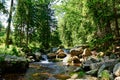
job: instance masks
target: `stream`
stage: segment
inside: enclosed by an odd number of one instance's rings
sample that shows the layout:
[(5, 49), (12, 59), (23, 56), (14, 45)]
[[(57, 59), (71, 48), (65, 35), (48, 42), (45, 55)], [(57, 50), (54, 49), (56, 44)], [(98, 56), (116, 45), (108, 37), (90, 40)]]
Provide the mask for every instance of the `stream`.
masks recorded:
[(39, 62), (33, 62), (29, 64), (29, 67), (27, 71), (25, 71), (27, 72), (22, 74), (20, 73), (6, 74), (1, 77), (4, 79), (0, 79), (1, 80), (62, 80), (60, 79), (64, 80), (68, 78), (70, 78), (70, 77), (69, 73), (73, 71), (73, 70), (77, 68), (74, 66), (69, 67), (65, 65), (64, 66), (62, 61), (60, 62), (49, 62), (46, 56), (47, 55), (43, 55), (41, 56), (45, 59), (43, 60), (42, 60)]

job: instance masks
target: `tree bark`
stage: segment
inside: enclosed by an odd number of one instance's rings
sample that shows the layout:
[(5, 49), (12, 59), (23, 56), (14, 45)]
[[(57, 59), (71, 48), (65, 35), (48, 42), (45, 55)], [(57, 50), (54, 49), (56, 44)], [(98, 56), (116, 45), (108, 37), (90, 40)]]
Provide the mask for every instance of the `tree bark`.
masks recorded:
[(9, 41), (10, 31), (11, 21), (12, 17), (13, 5), (13, 0), (11, 0), (11, 3), (9, 16), (7, 29), (6, 38), (6, 46), (8, 49), (9, 45)]

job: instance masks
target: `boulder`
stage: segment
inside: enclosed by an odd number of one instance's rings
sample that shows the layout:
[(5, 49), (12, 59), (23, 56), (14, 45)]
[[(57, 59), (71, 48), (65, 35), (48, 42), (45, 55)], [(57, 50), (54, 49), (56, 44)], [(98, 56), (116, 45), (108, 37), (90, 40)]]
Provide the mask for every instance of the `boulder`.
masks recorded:
[(68, 54), (63, 60), (64, 65), (68, 65), (72, 63), (72, 59), (71, 55)]
[(35, 61), (40, 61), (41, 55), (41, 53), (39, 52), (34, 53), (35, 55)]
[(79, 58), (77, 56), (73, 56), (72, 59), (73, 63), (81, 63)]
[(59, 50), (58, 49), (56, 53), (58, 54), (61, 53), (64, 53), (64, 50), (60, 49)]
[(56, 58), (56, 54), (54, 53), (49, 53), (48, 55), (47, 53), (48, 59), (55, 59)]
[(87, 57), (92, 55), (92, 54), (89, 48), (85, 48), (82, 55), (83, 57)]
[(113, 70), (113, 74), (118, 77), (119, 75), (120, 77), (120, 62), (114, 66)]
[(113, 80), (120, 80), (120, 77), (115, 77), (115, 79)]
[(78, 47), (80, 48), (75, 48), (70, 50), (71, 57), (72, 56), (80, 56), (83, 52), (83, 51), (82, 47)]
[(67, 55), (63, 52), (61, 52), (57, 54), (57, 58), (65, 58)]

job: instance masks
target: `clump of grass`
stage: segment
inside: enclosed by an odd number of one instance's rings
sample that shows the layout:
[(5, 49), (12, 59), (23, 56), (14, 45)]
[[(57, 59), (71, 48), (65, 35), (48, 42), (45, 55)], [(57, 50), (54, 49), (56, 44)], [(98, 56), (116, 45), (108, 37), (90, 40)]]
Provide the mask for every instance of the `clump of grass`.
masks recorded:
[(78, 73), (78, 77), (82, 78), (83, 77), (87, 74), (83, 71), (79, 71)]
[(110, 75), (108, 71), (107, 70), (103, 70), (101, 73), (101, 80), (110, 80)]

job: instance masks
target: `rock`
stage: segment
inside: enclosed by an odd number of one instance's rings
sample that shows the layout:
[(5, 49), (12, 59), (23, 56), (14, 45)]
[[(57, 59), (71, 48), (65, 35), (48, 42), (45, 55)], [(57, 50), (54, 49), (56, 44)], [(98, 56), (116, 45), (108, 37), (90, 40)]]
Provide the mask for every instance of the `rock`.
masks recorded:
[[(111, 59), (106, 61), (100, 62), (89, 64), (85, 64), (85, 66), (90, 66), (91, 69), (96, 69), (94, 68), (98, 69), (103, 65), (105, 65), (106, 67), (110, 67), (114, 66), (117, 62), (118, 64), (118, 60), (116, 59)], [(83, 64), (83, 66), (84, 66), (84, 65)]]
[(105, 68), (106, 67), (104, 63), (99, 69), (98, 72), (98, 77), (101, 77), (102, 74), (101, 73)]
[(80, 48), (75, 48), (70, 50), (71, 57), (72, 56), (78, 56), (82, 54), (83, 52), (83, 51), (82, 47), (78, 47)]
[(69, 75), (61, 74), (56, 74), (52, 76), (56, 78), (56, 79), (65, 80), (71, 77)]
[(93, 70), (87, 71), (86, 74), (91, 75), (96, 75), (98, 70), (99, 69), (95, 69)]
[(56, 54), (54, 53), (49, 53), (48, 55), (47, 53), (48, 59), (55, 59), (56, 58)]
[(73, 63), (81, 63), (79, 58), (77, 56), (73, 56), (72, 59)]
[(102, 57), (106, 54), (103, 52), (99, 52), (97, 56), (100, 57)]
[(120, 62), (114, 66), (113, 70), (113, 74), (118, 77), (119, 75), (120, 77)]
[[(86, 76), (86, 79), (85, 80), (99, 80), (99, 79), (97, 79), (96, 77), (92, 77), (92, 76)], [(83, 79), (84, 80), (84, 79)]]
[(120, 77), (115, 77), (115, 79), (113, 80), (120, 80)]
[(57, 54), (57, 58), (65, 58), (67, 55), (63, 52), (61, 52)]
[(64, 65), (68, 65), (72, 63), (72, 59), (71, 55), (67, 54), (67, 56), (63, 59), (63, 63)]
[(99, 62), (99, 59), (95, 56), (94, 55), (87, 58), (89, 59), (86, 60), (90, 60), (94, 63)]
[(92, 55), (97, 56), (99, 54), (95, 51), (91, 51)]
[(71, 78), (72, 79), (74, 79), (78, 78), (78, 73), (77, 75), (76, 73), (72, 75)]
[(57, 79), (53, 77), (50, 77), (46, 80), (57, 80)]
[(36, 61), (40, 61), (41, 55), (41, 53), (39, 52), (34, 53), (35, 55), (35, 59)]
[(85, 48), (82, 55), (83, 57), (87, 57), (92, 55), (92, 54), (89, 48)]
[(78, 72), (82, 70), (82, 68), (81, 67), (77, 67), (74, 71), (73, 69), (74, 72)]
[(64, 50), (60, 49), (59, 50), (58, 49), (56, 53), (58, 54), (61, 53), (64, 53)]

